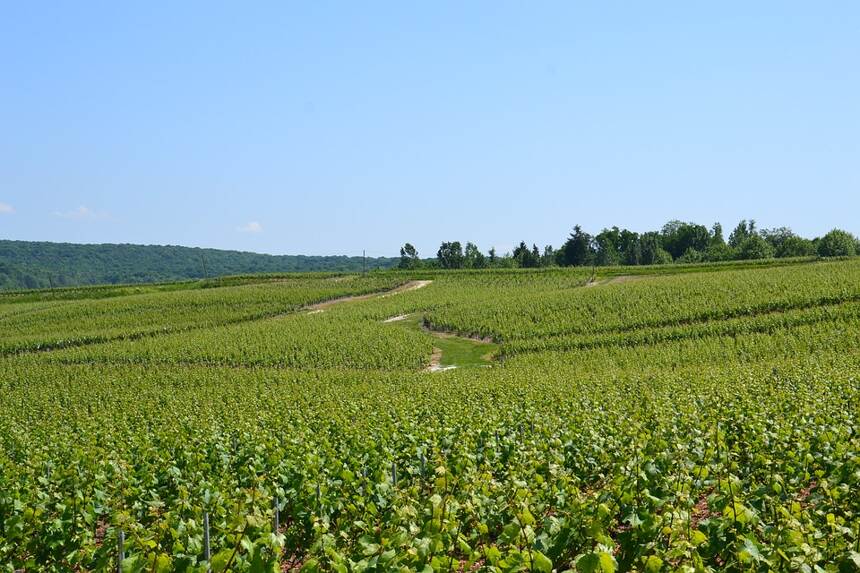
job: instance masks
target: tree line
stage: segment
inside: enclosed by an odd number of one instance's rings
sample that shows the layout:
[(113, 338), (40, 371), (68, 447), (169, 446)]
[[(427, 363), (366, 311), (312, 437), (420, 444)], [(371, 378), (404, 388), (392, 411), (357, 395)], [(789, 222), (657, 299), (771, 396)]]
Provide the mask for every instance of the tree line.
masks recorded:
[(77, 244), (0, 240), (0, 289), (42, 288), (98, 284), (139, 283), (171, 281), (239, 274), (326, 271), (353, 272), (396, 267), (399, 261), (396, 257), (364, 258), (360, 256), (328, 256), (270, 255), (233, 251), (172, 246), (116, 244), (83, 245)]
[(844, 230), (835, 229), (821, 237), (809, 239), (797, 235), (788, 227), (759, 229), (754, 220), (741, 220), (726, 239), (720, 223), (715, 223), (711, 228), (695, 223), (674, 220), (665, 224), (661, 230), (641, 233), (612, 227), (592, 236), (577, 224), (562, 245), (556, 248), (548, 244), (541, 249), (534, 243), (530, 248), (524, 240), (512, 251), (499, 255), (493, 247), (485, 255), (474, 243), (468, 242), (463, 246), (460, 241), (442, 242), (434, 258), (421, 258), (413, 245), (407, 242), (400, 250), (399, 269), (428, 268), (461, 269), (567, 266), (653, 265), (676, 263), (691, 263), (812, 256), (828, 257), (860, 255), (860, 240)]

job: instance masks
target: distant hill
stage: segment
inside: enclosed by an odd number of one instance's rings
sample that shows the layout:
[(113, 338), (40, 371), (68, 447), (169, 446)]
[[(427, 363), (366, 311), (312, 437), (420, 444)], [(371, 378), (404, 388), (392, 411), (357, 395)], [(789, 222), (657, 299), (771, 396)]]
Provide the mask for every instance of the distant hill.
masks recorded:
[[(119, 244), (78, 244), (0, 240), (0, 289), (16, 289), (82, 285), (156, 282), (251, 273), (326, 271), (360, 271), (363, 267), (362, 257), (285, 255), (270, 255), (236, 251), (170, 246)], [(399, 258), (367, 258), (367, 270), (397, 266)]]

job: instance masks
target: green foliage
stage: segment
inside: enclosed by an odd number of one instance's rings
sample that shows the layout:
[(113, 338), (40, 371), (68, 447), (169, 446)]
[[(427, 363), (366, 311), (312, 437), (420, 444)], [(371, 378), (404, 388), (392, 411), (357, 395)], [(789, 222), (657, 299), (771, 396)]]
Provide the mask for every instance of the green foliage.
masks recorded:
[(481, 252), (476, 245), (470, 242), (467, 242), (464, 254), (464, 268), (482, 269), (487, 267), (487, 259)]
[(443, 242), (440, 247), (437, 253), (437, 259), (439, 267), (443, 269), (458, 269), (463, 267), (464, 263), (464, 254), (460, 242), (456, 241), (452, 242)]
[(854, 256), (857, 252), (857, 239), (849, 233), (838, 229), (834, 229), (822, 237), (818, 243), (817, 248), (819, 256), (826, 257), (831, 257)]
[(605, 229), (594, 238), (595, 256), (595, 264), (602, 266), (611, 266), (620, 264), (622, 260), (621, 237), (620, 231), (616, 226), (612, 229)]
[(584, 266), (592, 263), (594, 255), (591, 236), (580, 228), (577, 224), (562, 248), (562, 263), (567, 266)]
[(718, 222), (713, 224), (711, 231), (710, 246), (712, 247), (721, 245), (725, 245), (725, 240), (723, 234), (723, 230), (722, 225)]
[[(272, 273), (322, 271), (361, 271), (365, 263), (363, 257), (284, 255), (277, 256), (235, 251), (168, 246), (115, 244), (86, 245), (79, 244), (0, 240), (0, 289), (26, 289), (98, 284), (123, 284), (170, 281), (251, 273)], [(367, 270), (393, 268), (399, 259), (382, 257), (366, 259)]]
[(660, 234), (656, 232), (649, 232), (642, 235), (640, 242), (641, 256), (641, 264), (648, 265), (657, 265), (668, 264), (673, 261), (671, 254), (662, 247), (662, 239)]
[(662, 247), (675, 259), (679, 258), (689, 250), (700, 252), (704, 252), (708, 247), (711, 241), (711, 236), (705, 226), (692, 223), (685, 223), (677, 220), (668, 222), (663, 228), (661, 232), (662, 238)]
[(792, 236), (786, 238), (775, 247), (775, 256), (780, 258), (789, 257), (797, 257), (814, 256), (816, 253), (816, 248), (812, 241), (801, 237)]
[(642, 264), (642, 250), (641, 239), (638, 233), (633, 232), (623, 228), (619, 233), (619, 242), (618, 246), (621, 262), (625, 265), (637, 265)]
[(774, 248), (763, 238), (757, 234), (753, 234), (743, 239), (737, 249), (737, 258), (742, 260), (763, 259), (774, 257)]
[[(494, 571), (855, 571), (860, 540), (860, 409), (860, 260), (773, 262), (614, 268), (590, 282), (592, 269), (529, 269), (444, 272), (424, 269), (365, 277), (313, 277), (194, 290), (180, 289), (71, 300), (0, 300), (4, 343), (23, 352), (0, 358), (0, 568), (5, 571), (115, 570), (118, 532), (125, 533), (125, 571)], [(435, 338), (417, 328), (419, 319), (453, 332), (493, 337), (502, 355), (493, 366), (424, 373)], [(342, 302), (310, 315), (310, 301), (387, 289), (410, 278), (433, 278), (426, 288)], [(33, 352), (30, 339), (81, 341), (77, 347)], [(203, 561), (203, 512), (209, 514), (212, 560)], [(104, 344), (79, 340), (87, 332), (108, 332), (117, 337)], [(414, 316), (415, 328), (385, 319)]]
[(659, 265), (663, 265), (672, 263), (673, 261), (671, 254), (667, 251), (661, 248), (659, 248), (654, 251), (652, 260), (650, 264)]
[(742, 220), (732, 232), (729, 238), (728, 245), (735, 249), (739, 249), (744, 242), (751, 237), (757, 234), (756, 227), (756, 222), (753, 220)]
[(524, 242), (521, 241), (512, 254), (512, 258), (516, 261), (518, 266), (522, 268), (536, 268), (541, 266), (541, 255), (536, 245), (535, 244), (531, 250)]
[(418, 253), (414, 246), (409, 243), (405, 243), (404, 245), (400, 250), (400, 260), (398, 268), (408, 270), (420, 268), (421, 262)]
[[(504, 340), (503, 351), (510, 352), (521, 343), (537, 350), (563, 348), (568, 337), (585, 338), (582, 344), (593, 344), (590, 337), (600, 335), (615, 336), (620, 345), (640, 335), (651, 334), (651, 329), (672, 327), (684, 332), (694, 332), (699, 325), (714, 328), (724, 321), (741, 318), (756, 320), (759, 316), (778, 320), (787, 310), (810, 310), (860, 301), (860, 259), (836, 263), (795, 264), (776, 268), (724, 269), (705, 274), (627, 277), (627, 282), (605, 284), (586, 289), (575, 288), (576, 280), (583, 281), (588, 275), (566, 276), (564, 272), (549, 274), (539, 280), (494, 279), (482, 281), (479, 277), (456, 281), (465, 292), (449, 294), (450, 300), (429, 308), (424, 315), (438, 329)], [(450, 288), (440, 281), (433, 288)]]
[(736, 258), (736, 251), (730, 247), (724, 242), (712, 242), (705, 254), (705, 260), (712, 262), (728, 261)]
[(682, 256), (678, 258), (675, 262), (682, 264), (690, 264), (704, 262), (706, 259), (706, 254), (691, 247), (684, 252)]
[(368, 275), (322, 276), (281, 277), (268, 281), (230, 286), (169, 291), (169, 290), (100, 298), (96, 300), (48, 300), (37, 302), (0, 304), (0, 355), (29, 350), (42, 350), (91, 344), (116, 340), (134, 340), (172, 332), (186, 332), (219, 326), (254, 321), (295, 311), (304, 306), (337, 297), (364, 294), (391, 288), (403, 281), (393, 276)]

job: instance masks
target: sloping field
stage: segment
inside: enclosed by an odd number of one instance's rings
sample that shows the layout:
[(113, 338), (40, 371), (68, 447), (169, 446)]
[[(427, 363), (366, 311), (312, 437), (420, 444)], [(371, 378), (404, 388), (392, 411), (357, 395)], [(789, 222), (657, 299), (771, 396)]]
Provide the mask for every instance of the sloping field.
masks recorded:
[[(623, 270), (592, 279), (591, 270), (502, 271), (249, 278), (206, 285), (86, 291), (54, 298), (36, 293), (0, 299), (0, 571), (72, 571), (113, 570), (136, 571), (675, 571), (853, 571), (860, 559), (860, 259), (830, 262), (690, 268), (676, 275), (639, 269), (635, 280), (619, 279)], [(431, 362), (453, 368), (428, 373)]]

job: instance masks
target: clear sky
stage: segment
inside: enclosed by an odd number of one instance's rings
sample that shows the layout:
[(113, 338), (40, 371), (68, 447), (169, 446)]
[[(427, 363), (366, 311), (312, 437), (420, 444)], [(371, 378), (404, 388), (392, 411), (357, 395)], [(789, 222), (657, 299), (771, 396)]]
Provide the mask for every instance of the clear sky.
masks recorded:
[(593, 232), (615, 224), (644, 232), (675, 218), (731, 227), (741, 218), (756, 218), (763, 227), (786, 225), (809, 237), (838, 226), (860, 234), (860, 3), (855, 1), (621, 2), (476, 2), (206, 2), (5, 2), (0, 9), (0, 238), (81, 242), (125, 242), (217, 247), (276, 253), (393, 255), (408, 240), (426, 257), (444, 240), (471, 241), (503, 251), (520, 241), (559, 245), (576, 222)]

